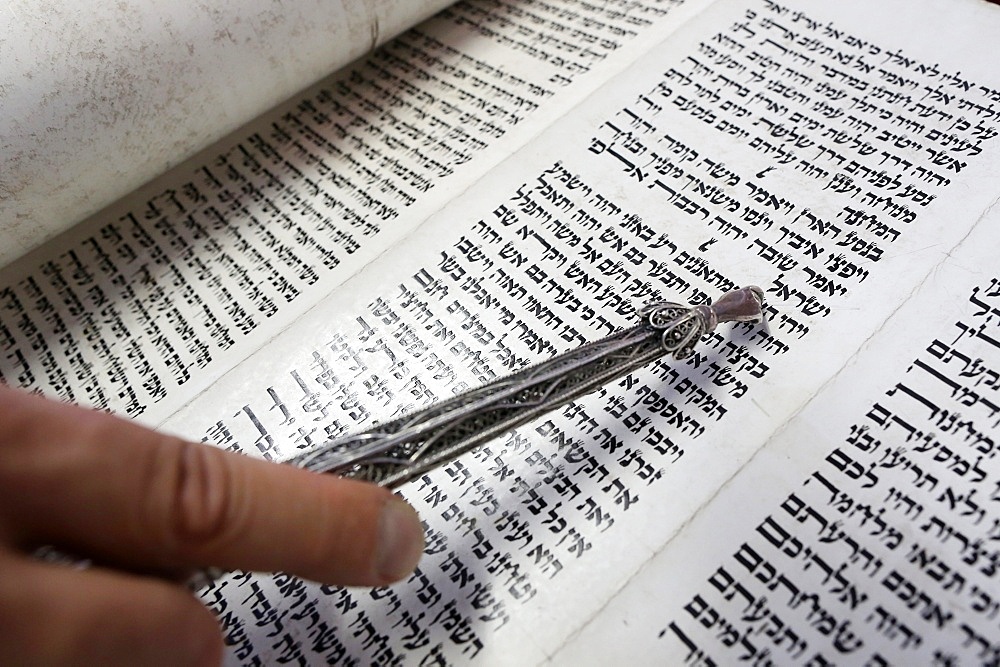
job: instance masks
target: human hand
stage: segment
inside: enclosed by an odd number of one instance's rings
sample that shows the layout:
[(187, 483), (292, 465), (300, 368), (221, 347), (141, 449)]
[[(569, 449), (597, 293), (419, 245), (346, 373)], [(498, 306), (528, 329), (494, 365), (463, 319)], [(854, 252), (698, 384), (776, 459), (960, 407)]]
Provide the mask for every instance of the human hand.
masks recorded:
[[(157, 433), (109, 415), (44, 399), (0, 386), (0, 664), (219, 664), (223, 647), (217, 620), (181, 583), (196, 567), (289, 572), (310, 579), (338, 585), (385, 585), (411, 573), (423, 549), (422, 529), (414, 509), (388, 491), (371, 485), (253, 459)], [(94, 560), (95, 567), (81, 570), (38, 561), (29, 554), (43, 544)]]

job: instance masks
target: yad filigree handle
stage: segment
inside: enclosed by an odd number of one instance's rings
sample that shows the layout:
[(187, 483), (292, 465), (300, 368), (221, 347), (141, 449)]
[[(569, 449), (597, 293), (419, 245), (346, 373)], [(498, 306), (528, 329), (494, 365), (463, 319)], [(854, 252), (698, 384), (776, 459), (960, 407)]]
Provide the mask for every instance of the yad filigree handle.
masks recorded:
[(287, 461), (292, 465), (395, 487), (491, 439), (547, 413), (667, 354), (679, 360), (691, 355), (695, 344), (722, 322), (759, 322), (762, 318), (763, 291), (758, 287), (746, 287), (726, 294), (711, 305), (686, 306), (664, 302), (650, 304), (639, 311), (641, 324), (572, 350), (498, 380), (364, 432), (337, 438)]

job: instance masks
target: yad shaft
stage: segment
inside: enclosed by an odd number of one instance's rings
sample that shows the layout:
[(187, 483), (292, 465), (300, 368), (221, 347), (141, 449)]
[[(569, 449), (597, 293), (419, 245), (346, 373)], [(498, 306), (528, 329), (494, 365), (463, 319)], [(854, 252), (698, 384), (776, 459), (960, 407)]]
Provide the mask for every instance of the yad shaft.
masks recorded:
[(762, 318), (763, 291), (753, 286), (729, 292), (711, 305), (686, 306), (667, 302), (652, 303), (639, 311), (640, 324), (569, 351), (488, 384), (358, 434), (337, 438), (286, 462), (315, 472), (328, 472), (393, 488), (449, 461), (483, 443), (589, 393), (667, 354), (681, 360), (691, 355), (695, 344), (721, 322), (759, 322)]
[[(666, 302), (651, 303), (639, 311), (640, 324), (579, 347), (498, 380), (358, 434), (341, 436), (285, 462), (315, 472), (332, 473), (392, 488), (449, 461), (483, 443), (597, 389), (667, 354), (679, 360), (690, 356), (696, 343), (722, 322), (759, 322), (762, 318), (763, 291), (753, 286), (731, 291), (710, 305), (687, 306)], [(205, 587), (225, 573), (215, 567), (201, 570), (187, 582), (192, 591)]]

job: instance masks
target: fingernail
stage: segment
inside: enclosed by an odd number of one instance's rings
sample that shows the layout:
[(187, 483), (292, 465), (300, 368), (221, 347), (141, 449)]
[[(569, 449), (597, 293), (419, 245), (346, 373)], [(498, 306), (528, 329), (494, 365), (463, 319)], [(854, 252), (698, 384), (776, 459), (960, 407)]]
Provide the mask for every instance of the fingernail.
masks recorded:
[(379, 576), (387, 582), (397, 581), (410, 574), (415, 568), (423, 552), (424, 542), (423, 530), (416, 512), (410, 505), (393, 495), (382, 510), (379, 529), (379, 540), (376, 553), (376, 565)]

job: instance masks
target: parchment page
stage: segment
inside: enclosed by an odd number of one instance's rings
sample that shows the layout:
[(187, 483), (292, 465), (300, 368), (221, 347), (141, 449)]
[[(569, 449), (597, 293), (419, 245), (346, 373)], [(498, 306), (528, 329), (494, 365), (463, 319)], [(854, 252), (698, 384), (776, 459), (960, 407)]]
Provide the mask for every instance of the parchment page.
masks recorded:
[[(550, 664), (898, 664), (983, 665), (997, 662), (998, 570), (996, 492), (1000, 470), (996, 457), (1000, 410), (997, 367), (1000, 360), (997, 260), (1000, 225), (995, 199), (956, 249), (934, 248), (941, 260), (922, 280), (886, 279), (881, 287), (888, 298), (904, 301), (892, 318), (869, 337), (855, 358), (717, 494), (705, 508), (636, 575), (612, 601), (551, 658)], [(994, 9), (980, 5), (963, 14), (947, 5), (920, 11), (925, 26), (898, 13), (878, 41), (892, 56), (959, 68), (970, 77), (991, 61), (988, 47), (997, 19)], [(925, 91), (951, 107), (972, 87), (968, 79)], [(850, 34), (862, 38), (881, 26), (870, 5), (856, 12)], [(848, 335), (858, 318), (844, 310), (829, 325), (837, 335)], [(772, 19), (789, 29), (801, 30), (796, 4)], [(846, 6), (826, 27), (829, 32), (851, 24), (853, 9)], [(967, 194), (996, 191), (983, 184), (961, 188)], [(912, 130), (897, 136), (899, 146), (916, 138)], [(804, 11), (812, 19), (823, 15), (811, 6)], [(940, 239), (927, 235), (924, 244), (934, 246)]]
[(132, 417), (156, 425), (323, 298), (346, 278), (401, 238), (489, 169), (684, 21), (696, 8), (674, 0), (593, 4), (581, 1), (562, 6), (526, 0), (466, 2), (454, 6), (265, 116), (0, 272), (0, 334), (4, 347), (0, 378), (13, 385)]
[(386, 590), (352, 591), (311, 586), (287, 577), (231, 576), (204, 593), (225, 622), (234, 662), (308, 661), (537, 663), (552, 655), (640, 569), (884, 324), (915, 286), (924, 282), (973, 229), (998, 196), (992, 71), (927, 38), (949, 35), (949, 23), (912, 20), (901, 34), (889, 29), (908, 3), (886, 3), (875, 16), (865, 4), (780, 6), (765, 2), (716, 3), (492, 173), (212, 388), (225, 403), (191, 405), (165, 425), (228, 447), (277, 456), (315, 445), (330, 435), (403, 413), (629, 323), (633, 306), (662, 297), (695, 303), (741, 284), (758, 283), (767, 293), (767, 327), (735, 326), (712, 334), (699, 354), (682, 364), (660, 362), (403, 488), (429, 525), (429, 548), (420, 570), (406, 583)]
[(9, 0), (0, 16), (0, 174), (0, 266), (85, 218), (282, 101), (446, 6), (449, 0), (354, 2), (308, 0), (178, 0), (171, 2), (128, 3), (100, 0), (54, 3), (43, 0)]

